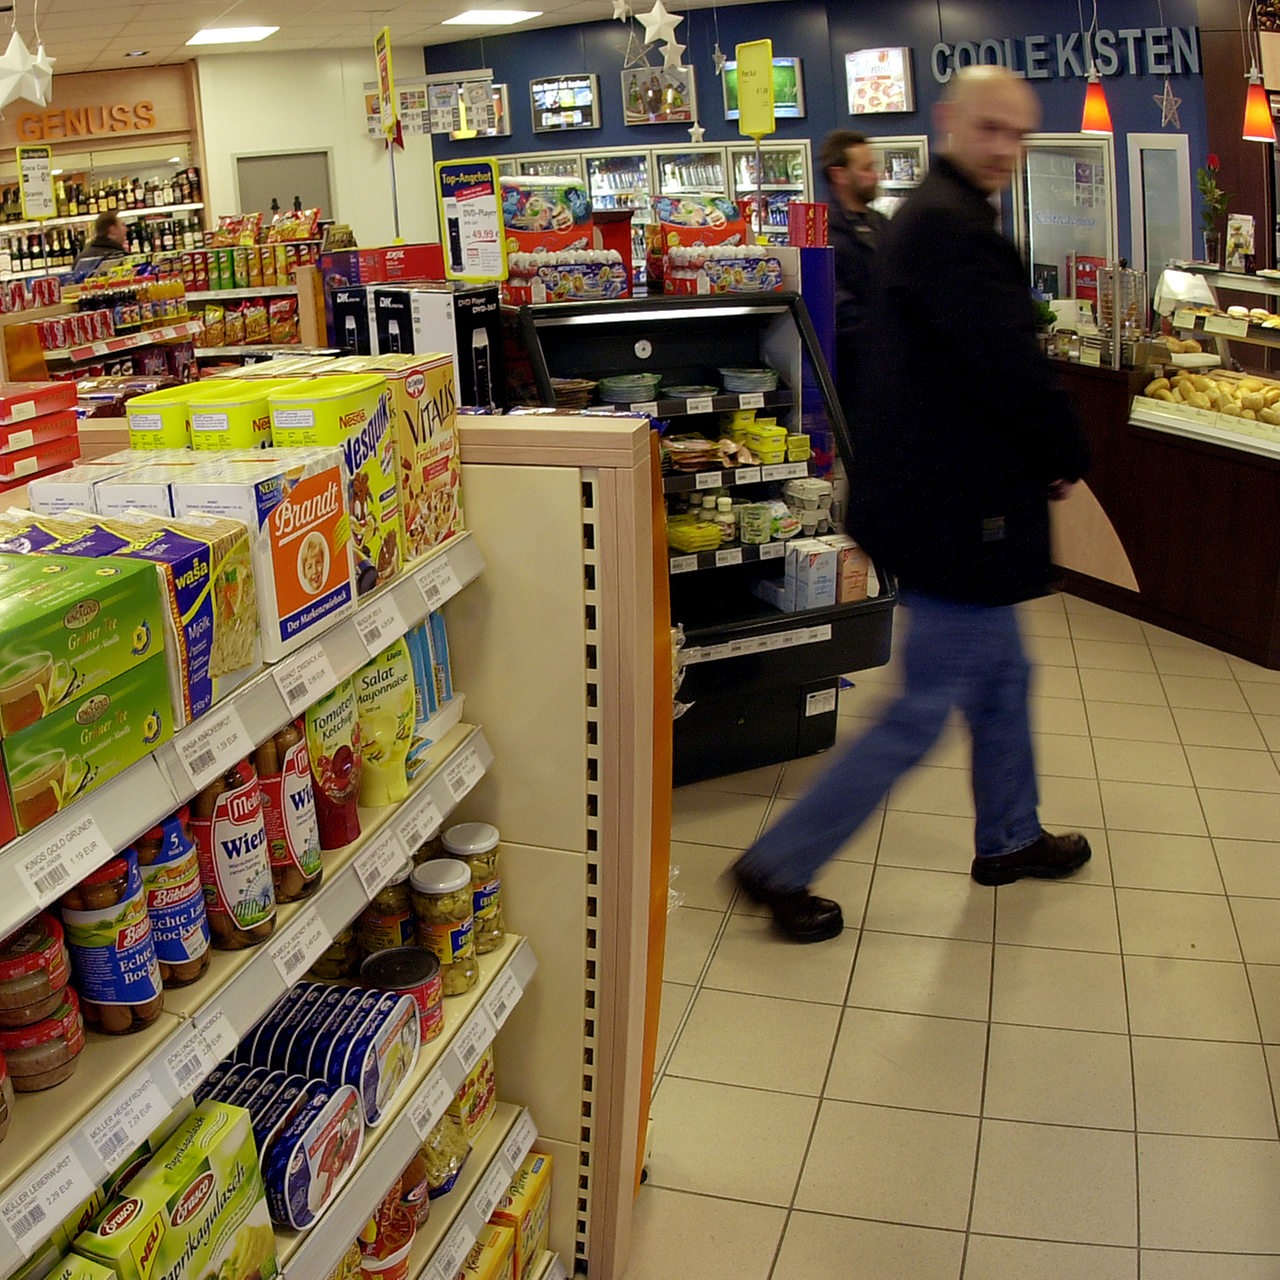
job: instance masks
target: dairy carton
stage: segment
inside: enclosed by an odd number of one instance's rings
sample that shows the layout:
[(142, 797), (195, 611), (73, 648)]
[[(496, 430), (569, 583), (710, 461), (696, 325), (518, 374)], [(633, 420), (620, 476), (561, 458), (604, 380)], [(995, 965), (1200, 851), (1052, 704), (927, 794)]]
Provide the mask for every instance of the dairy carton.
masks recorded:
[(785, 570), (789, 594), (794, 583), (794, 610), (799, 611), (830, 606), (836, 604), (836, 549), (813, 537), (813, 539), (795, 539), (787, 545)]

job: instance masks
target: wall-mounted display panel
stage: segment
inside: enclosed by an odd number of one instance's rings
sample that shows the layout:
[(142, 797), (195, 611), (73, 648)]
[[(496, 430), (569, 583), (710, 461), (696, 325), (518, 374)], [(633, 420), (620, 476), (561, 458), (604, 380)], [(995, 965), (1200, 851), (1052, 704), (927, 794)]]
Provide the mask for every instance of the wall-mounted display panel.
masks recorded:
[[(776, 56), (772, 59), (773, 67), (774, 114), (776, 119), (791, 119), (804, 118), (806, 114), (803, 84), (802, 60), (797, 57)], [(728, 60), (724, 65), (722, 77), (725, 117), (726, 121), (739, 119), (737, 62)]]
[(624, 124), (629, 125), (691, 123), (697, 119), (694, 71), (692, 67), (660, 67), (638, 66), (622, 71), (622, 88), (624, 108)]
[(551, 133), (569, 130), (600, 128), (600, 99), (598, 77), (594, 74), (578, 74), (537, 78), (530, 81), (532, 128), (535, 133)]
[(849, 112), (855, 116), (862, 115), (912, 112), (915, 108), (910, 49), (906, 47), (885, 47), (859, 50), (846, 54), (846, 72)]

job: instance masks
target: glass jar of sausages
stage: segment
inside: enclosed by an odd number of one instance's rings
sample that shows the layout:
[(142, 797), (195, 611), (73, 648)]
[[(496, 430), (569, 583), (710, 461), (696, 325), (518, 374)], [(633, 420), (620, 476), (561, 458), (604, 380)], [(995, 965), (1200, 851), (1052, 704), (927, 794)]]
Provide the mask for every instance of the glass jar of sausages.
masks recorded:
[(135, 843), (162, 981), (166, 987), (180, 987), (196, 981), (206, 972), (211, 958), (210, 935), (196, 847), (189, 834), (189, 809), (185, 807), (146, 833)]
[(439, 962), (444, 994), (450, 996), (465, 993), (475, 986), (480, 974), (474, 948), (471, 882), (471, 874), (466, 864), (450, 857), (423, 863), (415, 868), (410, 879), (412, 904), (417, 923), (418, 944), (433, 953)]
[(465, 862), (470, 870), (473, 903), (475, 951), (479, 954), (487, 954), (501, 945), (505, 935), (499, 868), (499, 831), (491, 824), (480, 821), (454, 825), (444, 833), (443, 844), (446, 856)]
[(262, 796), (264, 821), (268, 838), (269, 857), (277, 904), (307, 898), (320, 886), (323, 868), (320, 838), (308, 751), (301, 720), (287, 724), (260, 745), (254, 755)]

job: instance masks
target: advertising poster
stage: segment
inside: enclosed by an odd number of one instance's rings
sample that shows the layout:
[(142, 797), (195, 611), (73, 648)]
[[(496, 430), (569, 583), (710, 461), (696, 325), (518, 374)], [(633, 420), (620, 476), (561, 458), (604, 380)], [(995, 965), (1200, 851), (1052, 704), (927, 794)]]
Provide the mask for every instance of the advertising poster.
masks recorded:
[(374, 44), (377, 78), (380, 123), (383, 134), (389, 139), (394, 138), (397, 118), (389, 27), (384, 27), (379, 33)]
[(507, 274), (501, 198), (497, 161), (493, 159), (473, 159), (463, 161), (437, 162), (435, 169), (439, 215), (447, 278), (471, 281), (505, 280)]
[(885, 47), (859, 50), (846, 55), (846, 71), (849, 111), (853, 115), (911, 112), (915, 109), (909, 47)]
[(638, 66), (622, 71), (622, 88), (624, 108), (624, 125), (639, 125), (695, 122), (697, 116), (693, 67), (660, 67)]
[(740, 44), (736, 47), (738, 79), (739, 131), (741, 135), (758, 139), (774, 132), (776, 125), (774, 106), (772, 44), (769, 39)]
[(23, 219), (38, 220), (55, 216), (57, 211), (52, 172), (52, 147), (45, 145), (35, 146), (24, 146), (16, 148), (19, 172), (19, 189)]

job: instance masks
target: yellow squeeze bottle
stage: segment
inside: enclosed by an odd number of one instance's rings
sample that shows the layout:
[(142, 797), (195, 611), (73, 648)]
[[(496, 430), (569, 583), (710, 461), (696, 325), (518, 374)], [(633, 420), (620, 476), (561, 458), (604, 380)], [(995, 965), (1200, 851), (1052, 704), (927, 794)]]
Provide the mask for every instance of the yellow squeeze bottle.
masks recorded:
[(415, 694), (412, 662), (406, 642), (402, 636), (359, 671), (355, 678), (358, 713), (364, 761), (360, 784), (359, 803), (364, 806), (386, 806), (403, 800), (408, 792), (406, 765), (415, 720)]

